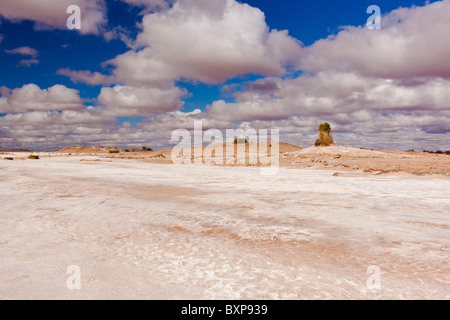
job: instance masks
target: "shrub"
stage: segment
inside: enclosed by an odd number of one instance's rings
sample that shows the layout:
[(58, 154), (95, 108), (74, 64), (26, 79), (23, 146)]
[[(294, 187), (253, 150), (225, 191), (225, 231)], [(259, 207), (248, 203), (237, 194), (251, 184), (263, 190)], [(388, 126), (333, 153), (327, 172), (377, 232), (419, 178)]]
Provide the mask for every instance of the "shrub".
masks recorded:
[(118, 153), (121, 151), (117, 150), (110, 150), (109, 153)]
[(158, 154), (151, 157), (152, 158), (167, 158), (162, 154)]
[(248, 143), (248, 140), (244, 138), (237, 138), (237, 136), (234, 140), (234, 144)]
[(6, 157), (3, 159), (8, 160), (14, 160), (14, 158), (12, 157)]
[(325, 123), (319, 125), (319, 129), (317, 130), (324, 132), (329, 132), (331, 131), (331, 127), (329, 123), (325, 122)]
[(315, 146), (329, 146), (334, 143), (332, 136), (330, 132), (331, 131), (331, 127), (329, 123), (325, 122), (325, 123), (319, 125), (318, 132), (319, 136), (315, 143)]
[(30, 155), (29, 154), (28, 159), (39, 159), (39, 156), (35, 155)]
[(130, 150), (128, 149), (123, 150), (126, 152), (130, 152)]
[(445, 151), (438, 150), (436, 151), (427, 150), (423, 150), (424, 153), (437, 154), (445, 154), (449, 155), (450, 153), (450, 151), (449, 150)]

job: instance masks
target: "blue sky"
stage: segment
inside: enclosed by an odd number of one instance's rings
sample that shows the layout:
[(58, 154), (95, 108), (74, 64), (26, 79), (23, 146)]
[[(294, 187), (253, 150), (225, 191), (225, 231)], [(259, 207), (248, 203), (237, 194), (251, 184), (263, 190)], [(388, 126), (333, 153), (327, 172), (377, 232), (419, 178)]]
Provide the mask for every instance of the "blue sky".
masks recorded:
[[(153, 6), (159, 1), (151, 0), (137, 7), (136, 2), (115, 0), (100, 1), (93, 7), (83, 0), (78, 1), (82, 9), (82, 23), (87, 11), (101, 14), (102, 18), (80, 31), (64, 28), (64, 21), (69, 15), (64, 12), (54, 17), (44, 12), (52, 1), (44, 0), (41, 15), (37, 12), (20, 12), (11, 3), (3, 5), (0, 11), (0, 87), (5, 88), (0, 92), (7, 107), (0, 108), (0, 137), (1, 147), (30, 147), (27, 143), (21, 142), (20, 127), (31, 126), (37, 132), (24, 140), (33, 141), (33, 137), (40, 137), (34, 141), (38, 148), (54, 148), (70, 144), (94, 144), (98, 142), (111, 143), (109, 139), (83, 140), (77, 130), (83, 126), (91, 129), (95, 126), (90, 120), (79, 124), (79, 128), (72, 121), (66, 132), (58, 127), (59, 138), (51, 143), (42, 143), (45, 133), (38, 130), (46, 121), (28, 122), (25, 118), (54, 117), (54, 113), (62, 114), (71, 112), (92, 113), (87, 107), (105, 111), (105, 121), (100, 121), (105, 130), (103, 137), (125, 131), (131, 137), (119, 142), (123, 145), (140, 145), (147, 139), (153, 139), (162, 147), (169, 137), (154, 135), (166, 129), (162, 124), (165, 117), (184, 117), (182, 123), (190, 122), (192, 117), (201, 118), (213, 125), (226, 127), (226, 123), (261, 126), (283, 126), (287, 141), (301, 145), (310, 142), (302, 137), (315, 131), (315, 124), (327, 118), (320, 116), (330, 113), (319, 105), (308, 114), (309, 106), (299, 103), (295, 111), (280, 111), (281, 115), (273, 117), (259, 116), (264, 112), (270, 112), (270, 105), (294, 98), (287, 95), (293, 85), (299, 85), (299, 91), (310, 85), (311, 77), (325, 73), (346, 75), (352, 73), (368, 82), (416, 79), (430, 84), (449, 79), (446, 70), (439, 74), (432, 74), (432, 66), (408, 73), (398, 64), (398, 72), (380, 74), (363, 65), (352, 56), (323, 56), (329, 63), (318, 64), (321, 44), (326, 52), (346, 52), (338, 45), (345, 40), (318, 42), (330, 36), (345, 33), (349, 37), (354, 36), (357, 46), (359, 34), (363, 31), (368, 16), (366, 10), (369, 5), (377, 4), (385, 15), (401, 7), (407, 8), (402, 14), (405, 21), (417, 13), (412, 6), (423, 8), (437, 1), (336, 1), (328, 0), (306, 1), (290, 0), (276, 1), (258, 0), (240, 1), (254, 8), (247, 11), (241, 4), (232, 14), (239, 14), (238, 10), (249, 16), (249, 21), (259, 22), (257, 9), (264, 13), (267, 31), (261, 30), (265, 38), (274, 30), (288, 30), (289, 34), (279, 35), (274, 46), (284, 49), (272, 61), (281, 63), (279, 68), (256, 62), (254, 68), (242, 68), (242, 73), (224, 71), (223, 76), (218, 74), (223, 69), (237, 69), (248, 60), (231, 63), (227, 60), (208, 63), (212, 73), (203, 69), (194, 58), (186, 58), (186, 65), (193, 63), (194, 67), (178, 72), (165, 65), (163, 69), (176, 74), (171, 78), (145, 80), (124, 76), (125, 70), (135, 70), (131, 59), (111, 63), (111, 60), (126, 53), (137, 56), (143, 49), (148, 60), (161, 56), (158, 47), (173, 51), (171, 59), (161, 58), (164, 64), (181, 63), (183, 56), (173, 44), (182, 41), (183, 37), (175, 41), (164, 43), (165, 39), (151, 30), (164, 27), (161, 21), (150, 16), (169, 15), (173, 5)], [(408, 123), (417, 124), (414, 130), (424, 133), (413, 137), (407, 132), (401, 132), (411, 140), (402, 144), (390, 141), (380, 145), (380, 139), (373, 140), (377, 147), (396, 148), (442, 148), (448, 146), (447, 126), (435, 121), (422, 125), (431, 112), (438, 110), (440, 118), (447, 115), (448, 105), (415, 106), (408, 103), (396, 110), (388, 104), (334, 111), (336, 133), (341, 133), (345, 144), (357, 144), (362, 132), (349, 126), (344, 116), (362, 118), (380, 117), (380, 125), (386, 126), (390, 117), (396, 121), (408, 116)], [(12, 92), (32, 83), (44, 91), (57, 84), (77, 91), (83, 106), (22, 108), (12, 101), (22, 91)], [(105, 101), (118, 101), (124, 91), (118, 92), (123, 86), (131, 90), (154, 90), (158, 97), (145, 96), (151, 106), (147, 108), (139, 101), (138, 105), (129, 105), (133, 112), (126, 112), (127, 104), (108, 106)], [(410, 26), (402, 21), (381, 30), (371, 31), (370, 37), (378, 37), (397, 28), (402, 31), (407, 43)], [(277, 93), (252, 93), (249, 88), (268, 82), (277, 83)], [(242, 39), (253, 38), (251, 24), (248, 29), (243, 20), (230, 35), (242, 32)], [(180, 12), (190, 12), (187, 6), (197, 6), (209, 15), (214, 9), (203, 9), (201, 0), (185, 0)], [(76, 71), (99, 73), (108, 80), (94, 81), (74, 75)], [(233, 118), (228, 113), (241, 107), (247, 111), (252, 110), (248, 116)], [(200, 32), (187, 38), (200, 42), (208, 38), (206, 29), (204, 35)], [(35, 49), (36, 54), (25, 54), (13, 51), (23, 47)], [(224, 20), (229, 29), (235, 27), (220, 17), (210, 16), (209, 24)], [(132, 129), (148, 133), (133, 141)], [(294, 123), (303, 123), (308, 122), (301, 130), (288, 130)], [(68, 125), (67, 121), (56, 118), (50, 125)], [(343, 26), (355, 26), (358, 30), (343, 31)], [(426, 20), (427, 14), (423, 10), (416, 15)], [(135, 42), (139, 34), (145, 40), (144, 44)], [(395, 92), (404, 93), (403, 87), (394, 87)], [(199, 108), (202, 116), (189, 114)], [(416, 92), (422, 92), (429, 87), (419, 87)], [(360, 89), (354, 88), (346, 99)], [(271, 44), (263, 43), (271, 53)], [(437, 51), (445, 51), (447, 47), (437, 47)], [(334, 70), (333, 61), (341, 65)], [(164, 106), (157, 106), (163, 98)], [(384, 49), (385, 60), (390, 60)], [(209, 0), (218, 3), (227, 0)], [(143, 17), (149, 18), (143, 26)], [(386, 66), (392, 65), (392, 61), (387, 61)], [(436, 52), (430, 52), (431, 60)], [(61, 69), (68, 70), (63, 76)], [(212, 40), (212, 53), (215, 45)]]
[[(2, 19), (0, 26), (0, 34), (4, 34), (4, 39), (1, 45), (1, 49), (12, 49), (24, 46), (29, 46), (39, 51), (40, 63), (30, 68), (16, 66), (22, 57), (8, 54), (1, 50), (0, 55), (1, 66), (0, 83), (10, 88), (15, 88), (28, 83), (35, 83), (42, 87), (48, 87), (58, 83), (79, 89), (83, 98), (97, 98), (101, 86), (87, 86), (80, 84), (75, 85), (67, 78), (56, 74), (57, 69), (68, 67), (75, 70), (87, 70), (103, 72), (101, 63), (127, 51), (126, 45), (117, 39), (108, 42), (100, 36), (92, 35), (82, 35), (72, 30), (55, 30), (37, 31), (33, 28), (34, 22), (26, 20), (16, 24)], [(369, 16), (366, 12), (367, 7), (375, 2), (371, 0), (356, 1), (352, 0), (338, 1), (329, 0), (309, 1), (287, 0), (280, 1), (258, 0), (242, 1), (265, 12), (267, 25), (271, 28), (281, 30), (289, 30), (290, 35), (300, 40), (306, 45), (310, 45), (317, 40), (338, 32), (340, 27), (346, 25), (364, 25)], [(121, 1), (107, 1), (108, 26), (112, 28), (121, 26), (135, 35), (139, 32), (135, 25), (143, 18), (139, 14), (142, 10), (138, 7), (131, 6)], [(219, 86), (210, 86), (199, 83), (195, 85), (179, 83), (190, 91), (193, 95), (186, 99), (187, 105), (185, 110), (190, 111), (196, 108), (203, 107), (220, 97)], [(383, 13), (401, 6), (422, 5), (426, 2), (422, 1), (376, 1)], [(231, 79), (230, 82), (240, 81), (240, 79)], [(242, 77), (249, 80), (255, 77)], [(65, 49), (62, 45), (69, 45)]]

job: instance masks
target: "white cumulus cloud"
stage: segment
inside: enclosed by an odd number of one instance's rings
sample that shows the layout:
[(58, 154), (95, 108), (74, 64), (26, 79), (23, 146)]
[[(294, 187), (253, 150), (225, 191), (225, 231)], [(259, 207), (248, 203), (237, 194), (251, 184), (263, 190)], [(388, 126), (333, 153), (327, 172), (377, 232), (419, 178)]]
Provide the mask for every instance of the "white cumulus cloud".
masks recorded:
[(370, 30), (364, 27), (349, 27), (333, 36), (317, 41), (311, 46), (305, 49), (301, 59), (300, 68), (316, 72), (327, 70), (333, 70), (343, 72), (357, 72), (364, 75), (386, 78), (405, 79), (412, 77), (450, 77), (450, 64), (448, 63), (450, 55), (450, 39), (449, 35), (450, 25), (450, 0), (443, 0), (420, 7), (402, 8), (393, 11), (382, 18), (382, 30)]
[(234, 0), (179, 0), (168, 10), (146, 15), (143, 19), (143, 31), (138, 35), (136, 44), (146, 48), (137, 51), (133, 50), (121, 55), (109, 62), (116, 66), (115, 73), (120, 81), (127, 84), (146, 84), (159, 81), (172, 81), (180, 79), (190, 79), (208, 83), (219, 83), (236, 76), (245, 74), (280, 75), (285, 72), (285, 67), (296, 63), (301, 50), (301, 43), (289, 36), (287, 31), (270, 30), (265, 21), (264, 13), (258, 9)]
[(170, 83), (157, 86), (147, 87), (136, 87), (117, 85), (111, 88), (107, 87), (102, 88), (98, 99), (101, 104), (105, 105), (107, 113), (119, 116), (149, 116), (169, 112), (183, 108), (183, 103), (180, 99), (186, 92)]
[(19, 88), (17, 88), (11, 91), (4, 87), (1, 90), (2, 97), (0, 97), (0, 113), (18, 113), (32, 110), (37, 111), (62, 110), (76, 110), (84, 108), (81, 98), (80, 98), (77, 90), (68, 88), (62, 85), (55, 85), (47, 89), (40, 89), (36, 84), (27, 84)]

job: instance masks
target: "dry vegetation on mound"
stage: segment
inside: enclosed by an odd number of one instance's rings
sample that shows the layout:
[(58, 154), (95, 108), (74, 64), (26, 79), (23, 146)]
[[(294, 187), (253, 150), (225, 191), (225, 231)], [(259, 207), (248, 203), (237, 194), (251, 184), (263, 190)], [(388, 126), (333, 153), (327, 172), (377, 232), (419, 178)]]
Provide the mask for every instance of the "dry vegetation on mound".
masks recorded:
[(333, 138), (330, 132), (331, 131), (331, 127), (329, 123), (326, 122), (320, 125), (319, 124), (318, 133), (318, 138), (315, 143), (315, 146), (329, 146), (334, 144)]

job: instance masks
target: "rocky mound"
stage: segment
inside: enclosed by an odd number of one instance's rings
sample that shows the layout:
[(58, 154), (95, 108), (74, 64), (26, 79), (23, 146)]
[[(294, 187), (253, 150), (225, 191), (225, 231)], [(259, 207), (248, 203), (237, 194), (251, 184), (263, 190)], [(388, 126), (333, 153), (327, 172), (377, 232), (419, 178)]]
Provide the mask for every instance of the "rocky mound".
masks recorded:
[(96, 146), (71, 146), (73, 147), (68, 147), (58, 150), (58, 152), (65, 153), (108, 153), (113, 148), (108, 148)]

